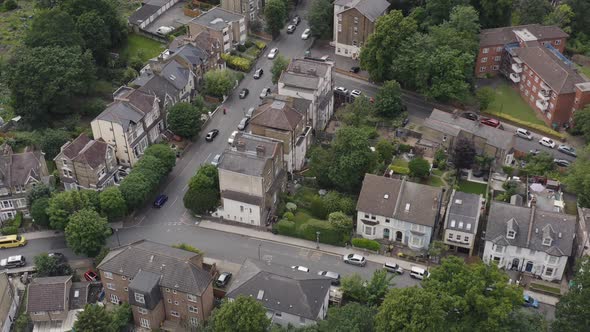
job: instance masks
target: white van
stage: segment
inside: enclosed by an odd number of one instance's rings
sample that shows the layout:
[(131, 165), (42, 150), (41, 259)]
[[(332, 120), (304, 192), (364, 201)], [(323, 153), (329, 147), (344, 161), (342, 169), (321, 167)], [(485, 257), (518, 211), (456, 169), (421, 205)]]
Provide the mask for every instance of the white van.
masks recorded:
[(410, 273), (410, 277), (417, 279), (423, 280), (423, 279), (428, 277), (429, 274), (427, 270), (414, 266), (412, 266), (411, 269)]
[(167, 35), (173, 31), (174, 29), (174, 27), (168, 26), (162, 26), (157, 29), (156, 33), (163, 36)]

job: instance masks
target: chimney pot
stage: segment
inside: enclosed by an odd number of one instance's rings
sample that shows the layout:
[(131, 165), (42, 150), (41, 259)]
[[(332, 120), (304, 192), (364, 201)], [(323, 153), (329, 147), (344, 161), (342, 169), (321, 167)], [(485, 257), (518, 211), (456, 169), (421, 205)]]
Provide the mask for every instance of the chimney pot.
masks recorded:
[(261, 157), (265, 155), (265, 147), (262, 145), (258, 145), (256, 148), (256, 153), (258, 157)]

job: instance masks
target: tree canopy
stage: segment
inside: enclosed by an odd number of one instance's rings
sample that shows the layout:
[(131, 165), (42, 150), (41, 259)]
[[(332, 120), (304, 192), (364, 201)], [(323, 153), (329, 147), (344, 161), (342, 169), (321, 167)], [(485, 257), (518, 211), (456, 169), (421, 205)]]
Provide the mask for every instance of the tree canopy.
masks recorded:
[(203, 165), (191, 179), (189, 182), (189, 187), (183, 198), (184, 206), (188, 209), (197, 214), (202, 214), (214, 210), (219, 204), (220, 197), (219, 186), (218, 171), (216, 167), (212, 165)]
[(71, 190), (54, 194), (49, 201), (49, 205), (47, 209), (47, 213), (50, 221), (50, 227), (53, 229), (62, 230), (66, 229), (69, 219), (74, 213), (83, 209), (91, 209), (98, 210), (99, 208), (98, 204), (94, 202), (92, 196), (98, 193), (87, 190)]
[(410, 176), (422, 179), (427, 178), (430, 174), (430, 166), (431, 166), (429, 162), (423, 158), (418, 157), (413, 159), (409, 162), (408, 167), (410, 171)]
[(569, 168), (569, 172), (564, 182), (567, 186), (568, 190), (574, 192), (577, 196), (577, 203), (583, 207), (590, 208), (590, 148), (587, 146), (578, 156), (574, 162)]
[(207, 71), (204, 75), (204, 90), (208, 95), (216, 97), (222, 97), (229, 94), (235, 84), (235, 80), (234, 76), (230, 70), (226, 69), (216, 69)]
[(457, 140), (455, 144), (453, 156), (453, 160), (454, 164), (458, 169), (465, 168), (470, 168), (473, 164), (476, 153), (473, 143), (466, 139), (462, 138)]
[(210, 324), (212, 324), (212, 331), (218, 332), (235, 331), (265, 332), (270, 325), (270, 320), (266, 316), (266, 310), (261, 303), (250, 297), (240, 296), (232, 301), (224, 301), (220, 308), (214, 311), (210, 320)]
[(126, 215), (127, 209), (125, 200), (121, 192), (118, 187), (112, 186), (101, 191), (99, 196), (100, 200), (100, 205), (102, 213), (107, 217), (109, 221), (113, 221)]
[(375, 106), (374, 108), (377, 113), (378, 114), (388, 118), (393, 118), (397, 116), (403, 112), (403, 107), (401, 97), (401, 88), (398, 82), (394, 81), (386, 81), (383, 85), (379, 90), (376, 96), (375, 101)]
[(331, 38), (333, 31), (333, 23), (334, 7), (330, 0), (313, 0), (307, 16), (312, 35), (315, 37), (324, 38)]
[(590, 257), (584, 256), (576, 267), (574, 277), (571, 283), (573, 285), (565, 295), (561, 297), (557, 305), (555, 319), (552, 325), (554, 331), (585, 331), (590, 325)]
[(277, 84), (283, 71), (285, 71), (289, 65), (289, 61), (283, 56), (279, 54), (275, 60), (274, 59), (273, 65), (271, 69), (272, 77), (272, 82), (273, 84)]
[(171, 131), (180, 136), (186, 138), (192, 138), (200, 132), (202, 124), (201, 116), (205, 111), (189, 103), (184, 102), (180, 102), (172, 106), (168, 112), (168, 125)]
[(373, 322), (374, 310), (358, 303), (351, 302), (341, 307), (331, 307), (328, 311), (327, 319), (318, 322), (317, 330), (320, 332), (345, 331), (350, 332), (370, 332), (374, 331)]
[(97, 212), (91, 209), (84, 209), (77, 212), (71, 216), (68, 224), (65, 230), (65, 234), (68, 247), (72, 249), (76, 254), (83, 254), (87, 256), (92, 257), (99, 253), (101, 248), (105, 245), (107, 237), (110, 235), (110, 230), (106, 218), (101, 217)]
[(286, 4), (284, 0), (267, 0), (265, 6), (264, 11), (264, 15), (266, 23), (266, 28), (269, 33), (275, 36), (279, 35), (280, 31), (284, 26), (288, 13)]

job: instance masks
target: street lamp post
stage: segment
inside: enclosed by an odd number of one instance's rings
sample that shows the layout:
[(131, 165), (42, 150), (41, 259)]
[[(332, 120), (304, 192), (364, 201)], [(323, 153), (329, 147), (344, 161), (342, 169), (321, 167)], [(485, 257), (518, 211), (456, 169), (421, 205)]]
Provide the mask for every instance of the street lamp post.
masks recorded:
[(316, 234), (316, 249), (319, 249), (319, 241), (320, 231), (317, 231)]
[(261, 259), (261, 242), (258, 246), (258, 257), (260, 261)]
[(115, 231), (118, 244), (119, 248), (121, 246), (118, 233), (119, 229), (117, 228), (116, 227)]

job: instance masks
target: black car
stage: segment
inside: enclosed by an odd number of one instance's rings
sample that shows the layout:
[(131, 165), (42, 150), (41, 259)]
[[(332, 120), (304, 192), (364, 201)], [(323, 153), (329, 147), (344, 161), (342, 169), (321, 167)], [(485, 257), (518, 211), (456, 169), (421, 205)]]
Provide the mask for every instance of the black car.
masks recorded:
[(241, 99), (245, 99), (249, 93), (249, 90), (247, 88), (243, 88), (240, 92), (239, 94), (239, 98)]
[(354, 67), (351, 67), (350, 72), (354, 73), (358, 73), (360, 71), (360, 67), (356, 66), (352, 66)]
[(296, 26), (300, 24), (301, 20), (300, 16), (298, 15), (296, 15), (292, 20), (292, 24), (296, 25)]
[(49, 257), (53, 257), (58, 263), (65, 262), (66, 260), (66, 256), (65, 258), (64, 254), (57, 252), (53, 252), (48, 254)]
[(217, 287), (224, 287), (228, 284), (232, 277), (232, 273), (228, 272), (224, 272), (219, 275), (220, 276), (216, 279), (215, 283)]
[(404, 127), (409, 123), (409, 119), (407, 116), (402, 122), (402, 127)]
[(259, 79), (263, 74), (263, 70), (262, 68), (258, 68), (255, 72), (253, 78), (255, 79)]
[(473, 121), (477, 121), (478, 119), (478, 115), (476, 113), (470, 112), (463, 112), (461, 116), (465, 118)]
[(207, 134), (205, 139), (210, 142), (219, 134), (219, 130), (218, 129), (214, 129), (210, 131)]

